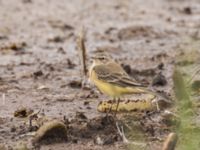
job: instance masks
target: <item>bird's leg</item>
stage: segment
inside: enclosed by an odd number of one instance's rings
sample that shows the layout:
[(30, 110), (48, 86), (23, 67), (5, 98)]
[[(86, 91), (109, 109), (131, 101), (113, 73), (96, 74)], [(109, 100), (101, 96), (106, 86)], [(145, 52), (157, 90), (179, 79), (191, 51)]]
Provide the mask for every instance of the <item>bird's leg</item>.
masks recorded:
[(112, 110), (112, 107), (114, 102), (115, 102), (115, 96), (111, 102), (111, 105), (109, 109), (109, 114)]
[(121, 98), (117, 98), (117, 103), (115, 113), (115, 117), (116, 115), (118, 110), (120, 99)]
[(113, 101), (115, 101), (115, 96), (111, 102), (111, 105), (106, 113), (106, 118), (111, 111), (112, 111)]

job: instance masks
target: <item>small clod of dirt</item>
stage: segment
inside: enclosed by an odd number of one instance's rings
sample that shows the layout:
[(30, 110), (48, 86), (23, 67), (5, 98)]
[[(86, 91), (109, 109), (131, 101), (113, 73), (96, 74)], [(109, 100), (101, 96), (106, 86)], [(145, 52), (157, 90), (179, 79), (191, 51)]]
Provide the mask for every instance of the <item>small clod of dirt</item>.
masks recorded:
[(78, 119), (87, 119), (87, 118), (83, 112), (76, 112), (76, 116), (74, 116)]
[(191, 86), (192, 90), (196, 92), (200, 92), (200, 80), (197, 80), (193, 81), (193, 82)]
[(112, 32), (117, 30), (117, 28), (113, 27), (108, 27), (110, 28), (106, 29), (104, 33), (106, 34), (110, 34)]
[(49, 90), (49, 87), (48, 87), (44, 85), (41, 85), (37, 87), (37, 90)]
[(160, 101), (159, 99), (158, 103), (160, 110), (165, 110), (166, 108), (170, 108), (172, 106), (173, 102), (174, 101), (170, 101), (173, 99), (169, 96), (171, 95), (164, 94), (160, 94), (163, 95), (163, 97), (167, 100), (163, 100), (161, 96)]
[(77, 65), (75, 64), (69, 59), (67, 59), (67, 65), (69, 69), (75, 69), (73, 68)]
[(164, 86), (168, 83), (167, 82), (166, 78), (161, 72), (155, 76), (152, 82), (152, 85), (155, 86)]
[(64, 31), (67, 30), (74, 30), (74, 27), (71, 25), (65, 23), (61, 21), (55, 20), (50, 20), (48, 21), (51, 26), (51, 27), (60, 29)]
[(168, 56), (169, 57), (167, 53), (162, 52), (160, 53), (159, 53), (151, 58), (152, 61), (160, 60), (161, 62), (164, 58), (165, 60)]
[(65, 102), (72, 102), (74, 99), (75, 95), (73, 94), (70, 94), (66, 95), (55, 95), (48, 97), (45, 98), (49, 99), (53, 99), (54, 101)]
[(112, 144), (119, 139), (118, 138), (116, 135), (100, 135), (102, 136), (98, 136), (94, 138), (94, 143), (98, 145), (105, 145)]
[(19, 50), (23, 50), (25, 46), (26, 46), (28, 45), (24, 42), (20, 42), (22, 43), (14, 43), (10, 45), (10, 49), (17, 51)]
[(125, 64), (121, 64), (121, 65), (126, 72), (127, 74), (131, 74), (132, 71), (130, 65)]
[(57, 36), (51, 38), (49, 38), (48, 41), (49, 42), (61, 43), (65, 41), (65, 37)]
[(40, 70), (33, 73), (35, 79), (38, 79), (36, 78), (40, 77), (44, 75), (42, 71)]
[(81, 98), (86, 98), (84, 99), (93, 98), (98, 98), (99, 96), (97, 92), (93, 90), (89, 90), (91, 91), (88, 91), (80, 95)]
[(61, 47), (59, 47), (57, 51), (57, 52), (62, 54), (66, 54), (65, 50)]
[(43, 144), (54, 143), (60, 141), (66, 141), (68, 136), (67, 135), (67, 129), (65, 124), (60, 121), (54, 120), (52, 121), (47, 122), (42, 126), (40, 127), (36, 133), (36, 134), (33, 140), (33, 143), (45, 143)]
[(120, 47), (119, 46), (115, 46), (105, 45), (106, 46), (101, 46), (96, 48), (96, 51), (103, 51), (108, 52), (115, 53), (120, 51)]
[(18, 109), (14, 112), (14, 117), (24, 118), (29, 116), (29, 115), (33, 113), (33, 110), (32, 109), (28, 109), (28, 108), (23, 107)]
[(15, 132), (16, 131), (16, 127), (14, 126), (12, 126), (10, 130), (11, 132)]
[(149, 26), (131, 26), (129, 27), (123, 28), (119, 30), (118, 34), (118, 38), (121, 40), (128, 40), (138, 37), (154, 37), (158, 34), (153, 30), (153, 28)]
[(8, 37), (4, 35), (0, 35), (0, 40), (7, 40), (8, 38)]
[(164, 68), (164, 63), (160, 62), (162, 63), (158, 64), (157, 68), (160, 70), (163, 70)]
[(191, 15), (192, 13), (192, 9), (188, 6), (183, 8), (183, 13), (188, 14), (186, 15)]
[(84, 104), (85, 105), (89, 105), (91, 103), (88, 101), (84, 101), (83, 105)]
[(81, 88), (82, 84), (83, 83), (79, 80), (73, 80), (69, 82), (68, 85), (73, 88)]
[(23, 0), (21, 1), (25, 4), (32, 3), (34, 1), (30, 0)]
[(15, 42), (11, 43), (8, 43), (8, 44), (1, 47), (0, 46), (0, 50), (11, 50), (16, 51), (25, 50), (23, 49), (27, 46), (26, 42), (20, 42), (16, 43)]

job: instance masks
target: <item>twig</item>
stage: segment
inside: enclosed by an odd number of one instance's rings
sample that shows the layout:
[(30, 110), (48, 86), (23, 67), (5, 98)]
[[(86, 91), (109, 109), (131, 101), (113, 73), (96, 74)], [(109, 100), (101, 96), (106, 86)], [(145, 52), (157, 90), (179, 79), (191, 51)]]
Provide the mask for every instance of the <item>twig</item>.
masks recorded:
[(190, 79), (186, 82), (187, 85), (191, 83), (191, 82), (194, 78), (200, 71), (199, 66), (195, 67), (195, 68), (192, 74)]
[(143, 147), (147, 146), (145, 145), (147, 144), (132, 141), (129, 141), (126, 137), (124, 131), (123, 126), (120, 127), (118, 123), (119, 122), (116, 122), (116, 126), (119, 134), (121, 136), (124, 143), (129, 144), (137, 145)]
[(32, 121), (33, 119), (37, 119), (38, 117), (39, 112), (40, 114), (41, 109), (39, 109), (39, 111), (32, 114), (28, 116), (29, 120), (29, 126), (31, 129), (32, 125)]
[(82, 28), (79, 34), (77, 39), (77, 43), (79, 50), (79, 56), (81, 61), (82, 73), (85, 78), (87, 74), (86, 57), (86, 52), (85, 41), (84, 37), (85, 39), (85, 33), (84, 28)]
[(167, 137), (163, 145), (163, 146), (162, 150), (174, 150), (178, 139), (178, 137), (176, 133), (170, 133)]
[(157, 111), (159, 112), (160, 110), (159, 103), (158, 105), (158, 100), (152, 100), (152, 103), (155, 103)]
[(120, 128), (118, 123), (116, 121), (116, 125), (119, 135), (121, 136), (124, 143), (129, 143), (129, 142), (124, 133), (123, 125), (121, 128)]
[(2, 104), (5, 105), (5, 93), (3, 93), (2, 96)]

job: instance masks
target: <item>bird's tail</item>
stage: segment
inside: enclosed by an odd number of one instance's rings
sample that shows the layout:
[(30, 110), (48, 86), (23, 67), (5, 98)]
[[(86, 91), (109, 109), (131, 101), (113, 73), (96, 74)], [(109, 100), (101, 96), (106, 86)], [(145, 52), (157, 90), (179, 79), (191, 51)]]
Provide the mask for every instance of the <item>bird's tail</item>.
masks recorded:
[(171, 98), (169, 96), (165, 95), (162, 93), (158, 92), (153, 89), (149, 89), (144, 87), (140, 87), (140, 88), (143, 92), (141, 93), (147, 93), (148, 95), (148, 93), (161, 98), (163, 101), (169, 104), (173, 103), (172, 102)]

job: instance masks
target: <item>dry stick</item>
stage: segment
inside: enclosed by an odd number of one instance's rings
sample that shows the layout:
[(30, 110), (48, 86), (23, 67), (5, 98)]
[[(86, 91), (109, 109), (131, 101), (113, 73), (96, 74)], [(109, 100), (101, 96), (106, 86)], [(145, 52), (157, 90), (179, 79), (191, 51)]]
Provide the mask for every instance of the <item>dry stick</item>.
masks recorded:
[(146, 144), (137, 142), (131, 141), (128, 140), (125, 135), (123, 126), (120, 127), (117, 121), (116, 124), (117, 130), (122, 139), (123, 142), (127, 144), (138, 145), (136, 146), (146, 147)]
[(79, 50), (79, 56), (81, 61), (82, 73), (82, 77), (83, 75), (82, 82), (86, 77), (87, 73), (86, 58), (86, 51), (84, 37), (85, 39), (85, 33), (83, 28), (82, 28), (80, 33), (79, 34), (77, 39), (77, 43)]
[(2, 96), (2, 105), (5, 105), (5, 93), (3, 93)]
[(199, 66), (197, 66), (194, 70), (193, 75), (192, 73), (191, 77), (187, 82), (187, 84), (191, 84), (190, 83), (194, 78), (200, 71)]
[(172, 133), (169, 134), (164, 142), (162, 150), (174, 150), (177, 142), (178, 138), (177, 134), (172, 132)]
[(196, 65), (192, 72), (192, 74), (190, 78), (186, 83), (188, 86), (191, 82), (196, 76), (200, 71), (200, 69), (199, 64), (194, 64)]
[(40, 114), (41, 109), (41, 107), (39, 111), (29, 115), (28, 117), (29, 119), (29, 126), (31, 129), (32, 125), (32, 121), (33, 119), (37, 119), (38, 117), (39, 112)]

